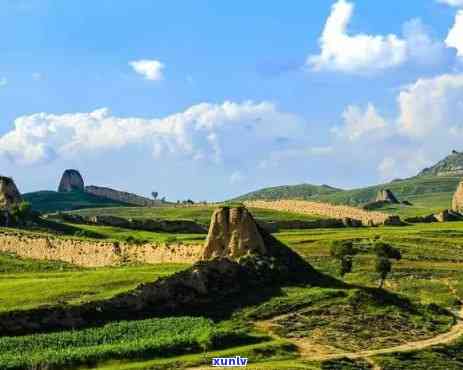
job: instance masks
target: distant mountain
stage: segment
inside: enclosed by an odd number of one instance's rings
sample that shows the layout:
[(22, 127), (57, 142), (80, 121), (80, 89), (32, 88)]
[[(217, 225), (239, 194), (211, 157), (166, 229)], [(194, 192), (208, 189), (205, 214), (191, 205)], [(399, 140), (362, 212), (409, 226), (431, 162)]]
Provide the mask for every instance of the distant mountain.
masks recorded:
[(463, 176), (463, 153), (454, 150), (451, 154), (433, 166), (428, 168), (426, 168), (419, 173), (418, 176)]
[(450, 208), (452, 196), (463, 176), (463, 153), (453, 151), (450, 155), (433, 166), (425, 169), (416, 176), (408, 179), (396, 179), (389, 183), (349, 190), (343, 190), (324, 185), (320, 186), (306, 184), (291, 186), (283, 186), (262, 189), (239, 197), (235, 199), (239, 201), (252, 200), (303, 199), (338, 204), (344, 204), (358, 206), (374, 201), (379, 190), (390, 189), (400, 201), (407, 201), (415, 203), (421, 207), (429, 207), (437, 209)]
[(259, 200), (293, 199), (311, 199), (320, 195), (325, 195), (343, 191), (343, 190), (326, 185), (322, 185), (300, 184), (302, 185), (285, 186), (271, 187), (262, 189), (246, 194), (234, 199), (234, 201)]

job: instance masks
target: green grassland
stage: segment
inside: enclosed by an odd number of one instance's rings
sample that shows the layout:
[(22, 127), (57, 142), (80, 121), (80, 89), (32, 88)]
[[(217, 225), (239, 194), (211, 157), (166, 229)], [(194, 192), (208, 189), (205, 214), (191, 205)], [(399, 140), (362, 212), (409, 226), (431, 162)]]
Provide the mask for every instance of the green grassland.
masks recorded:
[[(211, 216), (213, 212), (219, 205), (208, 205), (200, 206), (196, 206), (144, 207), (120, 207), (100, 208), (76, 210), (69, 213), (84, 216), (94, 216), (98, 215), (111, 216), (115, 216), (123, 218), (144, 219), (184, 220), (191, 220), (207, 226), (210, 222)], [(316, 216), (290, 212), (276, 211), (257, 208), (249, 208), (256, 220), (267, 221), (313, 220), (324, 218), (321, 216)]]
[(108, 298), (120, 293), (134, 288), (141, 283), (150, 282), (160, 277), (169, 275), (186, 267), (186, 265), (178, 264), (164, 264), (122, 267), (85, 269), (76, 267), (60, 262), (43, 262), (16, 258), (12, 255), (0, 253), (0, 312), (29, 309), (47, 305), (74, 304)]
[[(152, 242), (150, 243), (172, 244), (176, 243), (187, 244), (202, 244), (206, 238), (206, 235), (202, 234), (176, 234), (160, 232), (154, 232), (138, 230), (134, 230), (107, 226), (85, 225), (68, 224), (84, 232), (84, 235), (91, 235), (98, 236), (99, 239), (103, 239), (133, 243), (138, 244)], [(82, 233), (77, 232), (77, 235), (82, 235)]]
[(39, 191), (30, 193), (23, 194), (23, 199), (31, 204), (33, 209), (38, 212), (45, 213), (94, 207), (106, 207), (110, 206), (114, 207), (119, 206), (126, 206), (126, 204), (84, 192), (77, 192), (79, 191), (64, 193), (49, 191)]
[[(351, 240), (360, 252), (355, 258), (353, 272), (344, 277), (345, 287), (286, 286), (269, 300), (238, 310), (226, 321), (211, 322), (206, 311), (203, 318), (171, 318), (109, 324), (105, 327), (22, 337), (0, 338), (0, 369), (26, 369), (34, 363), (47, 363), (50, 369), (77, 368), (81, 365), (101, 370), (132, 369), (178, 369), (210, 364), (210, 357), (235, 355), (250, 356), (250, 369), (372, 369), (371, 365), (363, 360), (333, 360), (321, 362), (304, 360), (292, 343), (295, 339), (309, 342), (313, 345), (337, 347), (340, 351), (391, 346), (418, 338), (427, 338), (446, 331), (455, 321), (450, 313), (458, 309), (463, 292), (463, 222), (394, 227), (343, 229), (294, 230), (274, 234), (277, 238), (298, 252), (317, 269), (339, 278), (337, 262), (329, 256), (330, 245), (333, 240)], [(21, 259), (9, 254), (0, 254), (0, 312), (50, 305), (75, 304), (106, 298), (187, 267), (187, 265), (129, 265), (111, 268), (86, 269), (59, 262), (43, 262)], [(448, 363), (450, 369), (459, 368), (461, 360), (455, 353), (463, 347), (460, 343), (410, 354), (379, 356), (374, 360), (385, 369), (425, 368), (434, 363)], [(370, 241), (376, 236), (400, 249), (403, 259), (394, 263), (392, 273), (386, 282), (387, 293), (376, 288), (379, 281), (374, 269), (374, 256)], [(110, 228), (90, 227), (90, 231), (118, 241), (132, 235), (133, 231)], [(20, 356), (12, 349), (18, 345), (23, 351)], [(153, 236), (137, 234), (141, 240)]]

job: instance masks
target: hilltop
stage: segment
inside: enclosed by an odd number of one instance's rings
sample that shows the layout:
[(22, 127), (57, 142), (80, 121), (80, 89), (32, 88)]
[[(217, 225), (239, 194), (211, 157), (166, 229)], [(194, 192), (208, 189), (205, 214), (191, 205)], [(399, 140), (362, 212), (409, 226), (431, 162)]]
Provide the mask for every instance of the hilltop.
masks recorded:
[(326, 195), (341, 192), (344, 190), (325, 185), (299, 184), (301, 185), (294, 185), (280, 186), (261, 189), (241, 196), (234, 199), (234, 201), (259, 200), (293, 199), (314, 199), (312, 198), (322, 195)]
[(94, 195), (90, 193), (78, 191), (67, 192), (43, 191), (39, 191), (23, 194), (23, 199), (31, 204), (34, 210), (43, 213), (60, 211), (73, 210), (84, 208), (105, 207), (110, 207), (127, 206), (128, 204), (120, 202), (103, 197)]
[(460, 152), (453, 150), (451, 154), (436, 164), (428, 168), (423, 169), (417, 176), (459, 176), (459, 177), (463, 176), (463, 152)]

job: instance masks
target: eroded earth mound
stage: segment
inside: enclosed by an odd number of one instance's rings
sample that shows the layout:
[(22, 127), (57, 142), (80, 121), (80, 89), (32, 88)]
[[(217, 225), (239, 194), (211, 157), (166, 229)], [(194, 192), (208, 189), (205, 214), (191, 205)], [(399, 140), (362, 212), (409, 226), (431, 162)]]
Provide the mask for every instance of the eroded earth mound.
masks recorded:
[(463, 180), (458, 186), (458, 187), (453, 197), (452, 204), (452, 209), (453, 211), (461, 213), (463, 210)]

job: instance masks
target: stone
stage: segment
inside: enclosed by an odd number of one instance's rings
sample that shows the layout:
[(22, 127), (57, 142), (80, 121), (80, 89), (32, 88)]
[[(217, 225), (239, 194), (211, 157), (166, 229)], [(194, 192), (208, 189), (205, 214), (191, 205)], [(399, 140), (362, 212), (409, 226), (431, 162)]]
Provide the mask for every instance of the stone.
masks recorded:
[(382, 189), (378, 191), (376, 199), (376, 202), (386, 202), (394, 204), (398, 204), (400, 203), (399, 201), (390, 189)]
[(384, 226), (402, 226), (406, 225), (401, 219), (399, 216), (393, 215), (394, 216), (389, 216), (384, 222)]
[(212, 216), (208, 235), (204, 249), (203, 259), (207, 260), (219, 257), (224, 258), (229, 258), (234, 260), (247, 255), (254, 254), (260, 254), (264, 255), (268, 252), (259, 229), (253, 217), (245, 207), (230, 208), (228, 207), (223, 207), (216, 210)]
[(463, 212), (463, 181), (461, 182), (460, 182), (456, 191), (453, 197), (452, 204), (452, 210), (459, 213)]
[(444, 210), (444, 211), (434, 214), (435, 219), (439, 222), (446, 222), (457, 221), (462, 219), (462, 215), (451, 210)]
[(19, 204), (22, 200), (21, 195), (12, 178), (0, 176), (0, 209), (9, 209), (13, 206)]
[(58, 188), (58, 192), (68, 192), (79, 191), (84, 192), (84, 181), (81, 175), (77, 170), (71, 169), (67, 169), (63, 174)]

